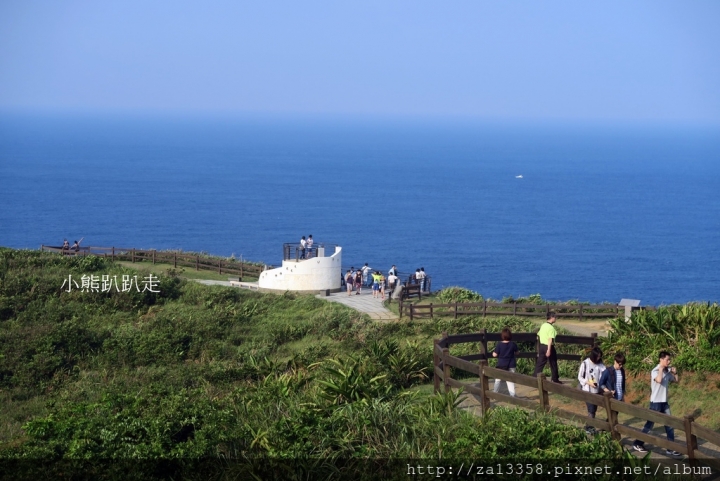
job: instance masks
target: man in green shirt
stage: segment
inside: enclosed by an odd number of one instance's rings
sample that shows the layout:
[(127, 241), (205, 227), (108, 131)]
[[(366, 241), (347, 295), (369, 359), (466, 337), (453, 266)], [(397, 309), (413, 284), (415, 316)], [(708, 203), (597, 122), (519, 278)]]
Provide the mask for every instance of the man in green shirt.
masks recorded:
[(537, 358), (534, 376), (536, 376), (543, 371), (543, 369), (548, 361), (550, 365), (552, 382), (563, 384), (559, 379), (557, 357), (557, 353), (555, 347), (555, 340), (557, 333), (554, 324), (556, 321), (556, 313), (552, 311), (547, 313), (547, 320), (542, 325), (538, 333), (538, 337), (540, 342), (540, 351)]

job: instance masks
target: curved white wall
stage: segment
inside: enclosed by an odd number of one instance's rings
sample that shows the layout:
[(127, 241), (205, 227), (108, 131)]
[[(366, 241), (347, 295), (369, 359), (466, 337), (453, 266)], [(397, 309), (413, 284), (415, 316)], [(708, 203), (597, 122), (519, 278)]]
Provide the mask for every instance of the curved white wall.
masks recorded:
[(258, 282), (258, 288), (263, 289), (282, 291), (324, 291), (329, 289), (333, 291), (339, 291), (341, 284), (341, 271), (342, 265), (341, 256), (342, 250), (341, 246), (336, 246), (334, 255), (327, 257), (316, 257), (309, 259), (297, 261), (293, 260), (283, 261), (282, 267), (261, 272)]

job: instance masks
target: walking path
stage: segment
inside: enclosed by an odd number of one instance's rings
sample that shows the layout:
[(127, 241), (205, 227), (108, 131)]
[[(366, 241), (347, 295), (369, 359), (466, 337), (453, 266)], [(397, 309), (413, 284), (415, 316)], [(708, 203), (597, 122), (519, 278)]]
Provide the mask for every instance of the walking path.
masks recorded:
[(346, 291), (330, 294), (330, 296), (318, 295), (315, 297), (331, 302), (337, 302), (356, 310), (367, 314), (374, 320), (386, 321), (397, 320), (398, 316), (383, 305), (383, 300), (379, 298), (373, 298), (372, 291), (370, 288), (363, 288), (362, 293), (358, 295), (354, 290), (349, 297)]
[[(397, 320), (398, 316), (383, 305), (383, 299), (372, 297), (372, 290), (369, 288), (363, 288), (362, 293), (358, 295), (353, 291), (349, 297), (346, 291), (331, 294), (328, 296), (318, 294), (316, 297), (323, 300), (340, 303), (358, 311), (366, 314), (374, 320), (385, 321)], [(232, 281), (200, 280), (196, 281), (205, 285), (218, 285), (232, 287), (238, 287), (257, 290), (257, 283), (252, 283)]]

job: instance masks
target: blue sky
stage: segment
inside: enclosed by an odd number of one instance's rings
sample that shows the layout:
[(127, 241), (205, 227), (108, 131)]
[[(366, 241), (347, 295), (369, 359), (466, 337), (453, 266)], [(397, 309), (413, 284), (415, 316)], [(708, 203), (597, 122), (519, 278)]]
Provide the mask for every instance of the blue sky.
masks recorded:
[(424, 1), (304, 2), (62, 1), (6, 0), (0, 3), (0, 110), (108, 111), (148, 112), (314, 114), (541, 120), (659, 121), (720, 124), (720, 2), (646, 0), (595, 2), (561, 1)]

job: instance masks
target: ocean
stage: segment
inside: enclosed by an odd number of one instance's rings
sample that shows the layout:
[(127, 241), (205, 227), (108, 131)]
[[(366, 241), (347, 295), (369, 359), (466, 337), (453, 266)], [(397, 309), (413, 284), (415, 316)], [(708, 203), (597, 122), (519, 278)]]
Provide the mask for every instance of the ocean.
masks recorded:
[(344, 267), (368, 265), (386, 272), (393, 263), (404, 273), (423, 266), (433, 279), (433, 289), (457, 285), (476, 290), (488, 299), (539, 293), (546, 299), (598, 302), (634, 298), (647, 305), (720, 300), (720, 129), (695, 126), (485, 122), (481, 121), (307, 117), (182, 117), (3, 113), (0, 117), (0, 246), (35, 249), (83, 238), (83, 245), (198, 251), (280, 265), (283, 244), (312, 234), (316, 242), (342, 245)]

